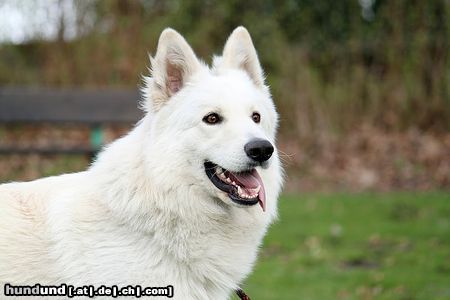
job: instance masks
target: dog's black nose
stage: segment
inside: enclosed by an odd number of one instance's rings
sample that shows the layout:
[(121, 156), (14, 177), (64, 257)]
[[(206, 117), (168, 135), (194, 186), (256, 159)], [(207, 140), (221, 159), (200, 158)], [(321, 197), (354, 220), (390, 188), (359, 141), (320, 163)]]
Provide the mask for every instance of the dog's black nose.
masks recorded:
[(263, 162), (268, 160), (271, 156), (274, 150), (274, 148), (270, 142), (266, 140), (260, 139), (255, 139), (245, 144), (244, 149), (248, 157), (258, 162)]

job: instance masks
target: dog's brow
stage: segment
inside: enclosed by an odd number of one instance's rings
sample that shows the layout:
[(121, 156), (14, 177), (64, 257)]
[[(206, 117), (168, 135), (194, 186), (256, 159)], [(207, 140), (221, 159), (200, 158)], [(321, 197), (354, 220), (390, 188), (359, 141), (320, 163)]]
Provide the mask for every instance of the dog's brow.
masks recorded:
[(223, 115), (223, 109), (221, 107), (217, 106), (212, 106), (214, 107), (205, 107), (203, 111), (204, 116), (205, 115), (211, 113), (216, 113), (220, 115)]

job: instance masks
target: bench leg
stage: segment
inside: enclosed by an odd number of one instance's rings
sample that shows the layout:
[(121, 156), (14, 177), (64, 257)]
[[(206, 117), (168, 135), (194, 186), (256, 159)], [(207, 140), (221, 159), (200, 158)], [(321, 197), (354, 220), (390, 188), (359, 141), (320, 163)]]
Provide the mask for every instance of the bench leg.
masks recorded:
[(90, 154), (89, 152), (90, 160), (93, 161), (104, 143), (104, 131), (102, 126), (100, 125), (96, 125), (92, 127), (91, 126), (90, 137), (90, 144), (92, 150)]

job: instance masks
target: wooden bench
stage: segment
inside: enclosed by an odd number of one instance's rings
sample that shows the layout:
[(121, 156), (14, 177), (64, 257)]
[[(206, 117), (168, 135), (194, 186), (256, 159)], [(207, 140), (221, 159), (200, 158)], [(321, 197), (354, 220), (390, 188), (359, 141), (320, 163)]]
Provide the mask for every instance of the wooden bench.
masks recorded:
[(88, 154), (92, 156), (100, 149), (104, 142), (104, 133), (103, 128), (107, 125), (130, 125), (136, 123), (144, 114), (137, 108), (140, 97), (138, 90), (114, 90), (110, 89), (98, 90), (60, 89), (61, 90), (38, 88), (0, 88), (0, 124), (48, 124), (61, 125), (65, 124), (86, 125), (90, 126), (90, 146), (71, 147), (27, 147), (7, 146), (0, 144), (0, 154), (11, 154), (15, 153), (24, 154), (36, 153), (41, 154)]

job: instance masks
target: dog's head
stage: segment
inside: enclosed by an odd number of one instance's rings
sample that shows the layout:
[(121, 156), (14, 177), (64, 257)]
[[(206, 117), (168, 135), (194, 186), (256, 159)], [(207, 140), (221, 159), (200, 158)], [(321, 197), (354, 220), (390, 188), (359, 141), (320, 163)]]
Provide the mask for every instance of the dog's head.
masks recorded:
[[(215, 57), (212, 69), (199, 61), (191, 48), (180, 34), (171, 29), (164, 30), (160, 37), (156, 55), (151, 59), (152, 69), (152, 77), (146, 78), (145, 97), (145, 108), (151, 121), (151, 160), (158, 161), (160, 184), (171, 182), (200, 189), (215, 199), (219, 199), (227, 204), (245, 207), (260, 204), (264, 211), (268, 192), (274, 196), (278, 193), (279, 183), (267, 183), (272, 180), (280, 181), (269, 176), (271, 172), (279, 173), (279, 165), (275, 142), (277, 123), (277, 115), (268, 88), (264, 82), (264, 75), (249, 33), (244, 27), (237, 27), (230, 36), (226, 43), (221, 57)], [(276, 187), (277, 191), (269, 191)]]

